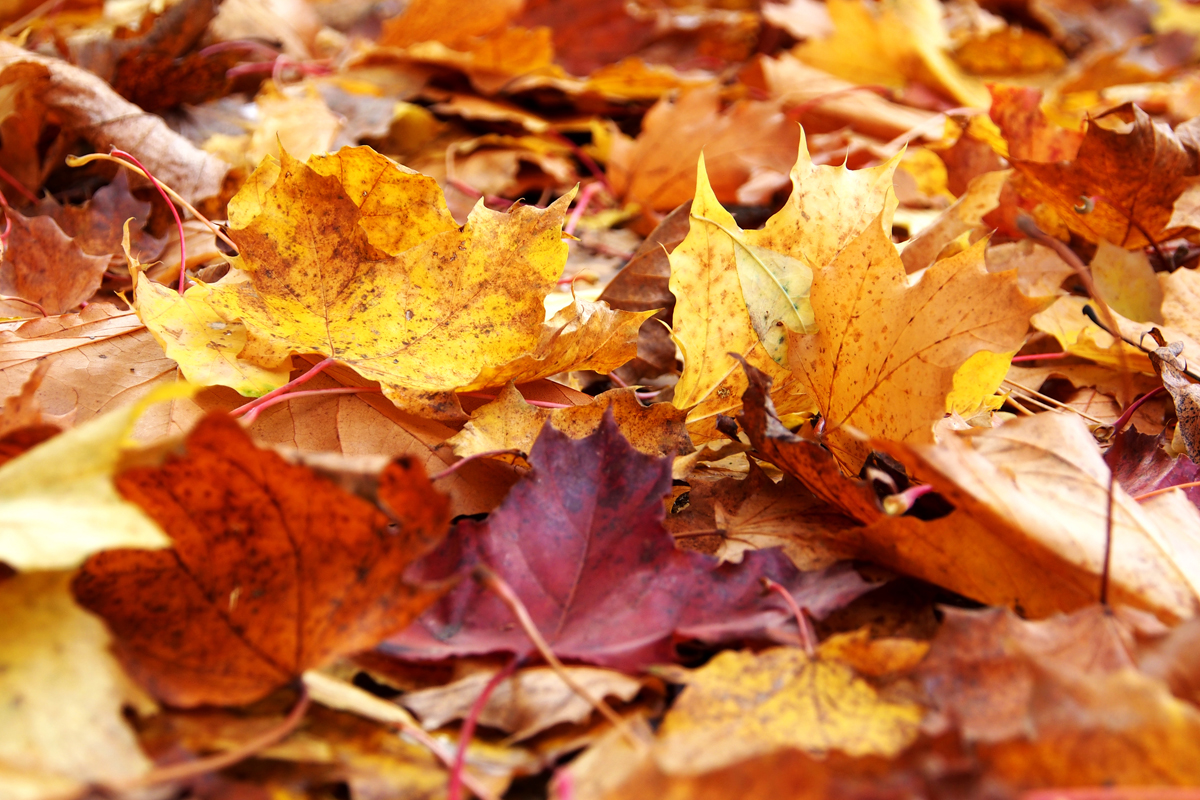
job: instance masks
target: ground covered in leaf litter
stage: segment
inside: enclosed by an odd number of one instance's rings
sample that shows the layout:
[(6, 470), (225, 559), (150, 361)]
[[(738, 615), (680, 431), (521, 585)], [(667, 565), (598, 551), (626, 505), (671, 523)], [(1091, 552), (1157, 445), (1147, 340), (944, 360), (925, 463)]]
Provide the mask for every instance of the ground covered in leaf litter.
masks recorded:
[(218, 797), (1015, 797), (1042, 788), (1134, 798), (1198, 782), (1200, 542), (1195, 356), (1198, 351), (1199, 11), (1181, 2), (841, 0), (737, 4), (413, 1), (394, 13), (366, 4), (179, 0), (158, 13), (134, 4), (14, 5), (0, 47), (0, 176), (7, 223), (0, 280), (0, 608), (0, 795), (27, 798), (105, 796)]

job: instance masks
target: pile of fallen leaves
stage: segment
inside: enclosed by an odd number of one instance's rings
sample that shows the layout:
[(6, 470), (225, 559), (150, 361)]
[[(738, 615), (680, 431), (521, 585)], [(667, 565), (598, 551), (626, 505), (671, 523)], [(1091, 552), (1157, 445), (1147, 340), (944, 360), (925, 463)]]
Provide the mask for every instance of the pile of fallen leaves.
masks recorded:
[(0, 798), (557, 798), (924, 798), (1167, 797), (1158, 787), (1200, 785), (1200, 388), (1200, 80), (1200, 7), (1178, 0), (596, 0), (411, 0), (406, 4), (317, 0), (15, 0), (0, 9), (0, 244)]

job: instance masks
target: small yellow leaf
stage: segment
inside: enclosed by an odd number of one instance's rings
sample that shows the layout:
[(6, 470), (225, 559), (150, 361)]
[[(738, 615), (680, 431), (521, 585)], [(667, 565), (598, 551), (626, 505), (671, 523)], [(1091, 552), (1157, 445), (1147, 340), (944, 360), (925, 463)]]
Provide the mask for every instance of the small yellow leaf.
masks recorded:
[(749, 651), (725, 651), (686, 677), (687, 686), (666, 716), (660, 730), (661, 763), (668, 771), (685, 767), (691, 772), (711, 770), (780, 749), (797, 748), (819, 755), (835, 749), (852, 756), (875, 755), (892, 758), (916, 738), (923, 711), (918, 705), (883, 698), (847, 664), (821, 653), (811, 659), (800, 648), (775, 648), (757, 654)]
[(946, 406), (947, 413), (957, 413), (968, 419), (984, 408), (997, 409), (1003, 404), (1003, 398), (996, 395), (1008, 372), (1012, 357), (1016, 354), (1016, 350), (1006, 353), (995, 353), (987, 351), (976, 352), (954, 372), (953, 388), (947, 397)]

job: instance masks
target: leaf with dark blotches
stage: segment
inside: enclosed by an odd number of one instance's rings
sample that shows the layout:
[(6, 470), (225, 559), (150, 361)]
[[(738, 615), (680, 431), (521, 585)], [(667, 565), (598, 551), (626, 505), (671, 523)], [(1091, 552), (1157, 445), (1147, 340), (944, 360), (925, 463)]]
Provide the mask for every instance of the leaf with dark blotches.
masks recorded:
[(118, 476), (119, 491), (150, 514), (171, 536), (175, 548), (161, 551), (109, 550), (86, 562), (73, 586), (80, 604), (104, 618), (115, 638), (114, 650), (129, 672), (163, 701), (176, 706), (247, 703), (342, 654), (367, 649), (420, 614), (440, 591), (411, 585), (401, 578), (407, 566), (440, 538), (449, 522), (448, 498), (433, 490), (418, 462), (403, 457), (389, 466), (381, 478), (378, 496), (392, 517), (302, 467), (290, 465), (274, 452), (257, 449), (234, 421), (222, 414), (205, 418), (188, 437), (184, 454), (159, 467), (135, 467)]
[[(673, 642), (683, 639), (714, 641), (773, 638), (795, 641), (795, 624), (781, 599), (763, 595), (759, 577), (768, 577), (784, 585), (800, 605), (819, 618), (870, 588), (856, 573), (840, 564), (818, 572), (799, 573), (778, 549), (747, 554), (742, 565), (721, 565), (705, 555), (677, 550), (663, 526), (663, 498), (671, 486), (671, 460), (639, 453), (622, 437), (608, 412), (597, 431), (576, 441), (547, 425), (530, 454), (533, 471), (515, 486), (499, 509), (485, 523), (463, 522), (417, 571), (423, 580), (437, 580), (480, 562), (507, 581), (526, 605), (536, 625), (559, 657), (631, 670), (674, 658)], [(533, 648), (505, 604), (475, 582), (462, 582), (415, 624), (387, 642), (383, 650), (407, 660), (426, 660), (496, 651), (527, 652)]]

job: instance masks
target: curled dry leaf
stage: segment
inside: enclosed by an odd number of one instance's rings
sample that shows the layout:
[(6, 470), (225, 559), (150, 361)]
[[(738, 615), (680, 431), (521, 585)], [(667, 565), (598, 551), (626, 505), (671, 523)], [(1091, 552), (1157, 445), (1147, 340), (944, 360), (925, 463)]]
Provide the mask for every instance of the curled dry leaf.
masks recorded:
[(474, 411), (461, 431), (448, 440), (457, 455), (464, 457), (493, 450), (514, 449), (529, 453), (548, 419), (552, 427), (574, 438), (583, 438), (594, 432), (610, 407), (619, 430), (635, 449), (649, 455), (685, 454), (694, 450), (684, 426), (684, 414), (668, 402), (643, 407), (632, 389), (616, 389), (600, 394), (590, 404), (550, 410), (529, 405), (514, 385), (510, 384), (503, 389), (495, 400)]
[[(680, 552), (663, 526), (663, 497), (670, 488), (671, 460), (640, 454), (621, 436), (609, 412), (598, 429), (587, 438), (575, 440), (547, 426), (529, 455), (533, 470), (515, 486), (499, 509), (483, 523), (461, 521), (449, 539), (423, 563), (419, 573), (426, 580), (439, 580), (480, 562), (507, 580), (528, 608), (535, 623), (558, 657), (625, 669), (673, 659), (675, 640), (693, 638), (710, 641), (778, 636), (795, 641), (784, 607), (763, 596), (759, 577), (769, 577), (782, 585), (818, 618), (869, 588), (856, 573), (839, 565), (822, 572), (798, 573), (778, 550), (749, 554), (741, 565), (721, 565), (701, 554)], [(384, 650), (406, 660), (427, 660), (487, 652), (529, 652), (532, 647), (503, 602), (474, 582), (463, 582), (411, 627), (388, 641)]]
[(1186, 365), (1180, 358), (1184, 348), (1183, 342), (1166, 342), (1161, 332), (1156, 328), (1151, 332), (1159, 346), (1148, 355), (1165, 388), (1174, 402), (1177, 418), (1177, 433), (1184, 441), (1188, 457), (1195, 463), (1200, 464), (1200, 386), (1192, 383), (1185, 375)]
[(131, 249), (135, 257), (145, 263), (162, 252), (165, 239), (152, 237), (145, 229), (151, 210), (151, 203), (136, 199), (130, 192), (126, 170), (121, 170), (111, 183), (99, 188), (92, 197), (82, 205), (60, 205), (50, 194), (43, 199), (39, 207), (39, 212), (53, 218), (67, 235), (73, 239), (85, 253), (100, 256), (112, 256), (121, 253), (124, 225), (130, 221), (133, 232)]
[(817, 442), (796, 435), (781, 423), (770, 395), (771, 379), (764, 373), (747, 364), (745, 371), (748, 383), (738, 420), (758, 454), (798, 480), (815, 495), (850, 518), (866, 525), (883, 518), (883, 511), (875, 491), (867, 481), (845, 477), (831, 452)]
[(0, 43), (0, 85), (15, 84), (15, 92), (35, 96), (43, 106), (54, 110), (56, 119), (61, 126), (82, 136), (99, 152), (117, 148), (132, 153), (161, 181), (193, 203), (219, 195), (228, 166), (218, 159), (199, 150), (183, 137), (171, 130), (162, 118), (148, 114), (122, 98), (103, 80), (89, 72), (59, 60), (34, 54), (9, 43)]
[(853, 556), (857, 534), (844, 535), (847, 530), (858, 527), (857, 521), (818, 499), (793, 477), (787, 476), (778, 484), (774, 483), (754, 461), (750, 460), (746, 479), (725, 478), (713, 483), (700, 483), (689, 490), (687, 507), (680, 512), (668, 515), (665, 524), (680, 548), (707, 553), (725, 561), (740, 562), (747, 551), (780, 547), (800, 570), (822, 569), (837, 561)]
[[(741, 423), (756, 450), (830, 504), (863, 524), (843, 530), (840, 542), (858, 556), (945, 587), (982, 602), (1015, 607), (1035, 618), (1093, 603), (1098, 595), (1107, 511), (1107, 472), (1094, 439), (1078, 417), (1050, 414), (1015, 420), (999, 428), (932, 446), (873, 441), (871, 445), (894, 456), (929, 483), (956, 508), (951, 514), (930, 520), (885, 516), (869, 483), (843, 476), (829, 451), (784, 429), (766, 399), (761, 376), (751, 372), (751, 387), (745, 397)], [(1200, 519), (1189, 519), (1186, 507), (1141, 507), (1117, 486), (1114, 506), (1112, 596), (1122, 602), (1146, 608), (1171, 621), (1194, 615), (1200, 593), (1200, 540), (1195, 535)]]
[[(0, 581), (0, 613), (4, 620), (5, 635), (0, 638), (0, 774), (11, 770), (21, 774), (20, 782), (11, 775), (4, 775), (6, 796), (71, 797), (84, 794), (88, 784), (105, 783), (118, 784), (135, 779), (152, 767), (122, 713), (125, 704), (146, 705), (144, 696), (129, 680), (109, 651), (110, 638), (101, 621), (80, 609), (70, 597), (71, 572), (37, 571)], [(64, 784), (47, 793), (7, 795), (17, 785), (35, 779), (56, 778)]]
[[(50, 315), (61, 314), (72, 310), (91, 298), (99, 287), (109, 260), (108, 255), (87, 255), (78, 243), (66, 235), (51, 217), (44, 216), (28, 218), (9, 208), (6, 212), (12, 226), (0, 268), (0, 294), (17, 297), (37, 303)], [(0, 313), (26, 318), (34, 312), (30, 306), (5, 300), (0, 306)]]
[[(549, 667), (534, 667), (521, 670), (497, 684), (478, 717), (478, 723), (509, 733), (511, 741), (521, 741), (561, 723), (582, 723), (593, 714), (594, 708)], [(484, 670), (445, 685), (404, 693), (400, 702), (420, 718), (427, 729), (439, 728), (452, 721), (466, 718), (495, 672)], [(629, 703), (641, 690), (645, 681), (618, 672), (590, 667), (566, 667), (572, 679), (595, 697), (612, 698)]]
[(177, 706), (248, 703), (339, 655), (366, 649), (419, 614), (442, 590), (408, 585), (401, 576), (409, 563), (442, 537), (449, 520), (447, 499), (432, 489), (419, 466), (410, 460), (397, 460), (381, 480), (379, 499), (394, 512), (399, 526), (391, 530), (388, 517), (370, 504), (345, 493), (302, 467), (289, 465), (272, 452), (256, 449), (234, 421), (211, 415), (189, 435), (185, 453), (160, 467), (135, 467), (118, 477), (121, 492), (152, 515), (171, 535), (175, 547), (152, 556), (133, 550), (109, 551), (88, 561), (74, 582), (75, 596), (83, 606), (104, 618), (115, 638), (114, 651), (139, 682), (164, 701)]

